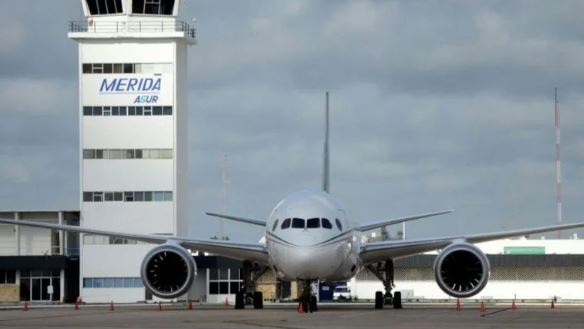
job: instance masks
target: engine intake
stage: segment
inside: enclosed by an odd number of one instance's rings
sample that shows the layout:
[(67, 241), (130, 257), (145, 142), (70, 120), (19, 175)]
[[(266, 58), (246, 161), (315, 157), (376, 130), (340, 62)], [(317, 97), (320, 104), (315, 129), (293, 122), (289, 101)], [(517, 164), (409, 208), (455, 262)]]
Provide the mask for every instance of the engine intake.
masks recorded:
[(453, 243), (444, 249), (437, 257), (434, 263), (434, 268), (435, 278), (438, 285), (445, 293), (453, 297), (462, 298), (474, 296), (482, 290), (487, 284), (490, 273), (490, 265), (487, 257), (480, 249), (473, 245), (468, 243)]
[(181, 296), (189, 290), (196, 274), (196, 265), (193, 258), (187, 250), (180, 246), (171, 244), (164, 244), (153, 249), (146, 255), (142, 263), (141, 270), (141, 277), (146, 287), (156, 296), (162, 298), (169, 299)]

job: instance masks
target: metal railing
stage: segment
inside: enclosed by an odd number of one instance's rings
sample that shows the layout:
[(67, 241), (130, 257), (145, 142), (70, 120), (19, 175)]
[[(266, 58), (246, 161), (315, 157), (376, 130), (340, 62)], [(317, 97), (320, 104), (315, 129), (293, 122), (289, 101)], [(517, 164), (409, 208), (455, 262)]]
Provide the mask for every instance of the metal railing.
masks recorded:
[(189, 38), (196, 39), (196, 29), (183, 21), (177, 21), (173, 22), (165, 21), (158, 22), (148, 21), (110, 22), (81, 21), (71, 21), (69, 24), (69, 32), (109, 33), (118, 32), (136, 32), (140, 33), (157, 32), (184, 32)]

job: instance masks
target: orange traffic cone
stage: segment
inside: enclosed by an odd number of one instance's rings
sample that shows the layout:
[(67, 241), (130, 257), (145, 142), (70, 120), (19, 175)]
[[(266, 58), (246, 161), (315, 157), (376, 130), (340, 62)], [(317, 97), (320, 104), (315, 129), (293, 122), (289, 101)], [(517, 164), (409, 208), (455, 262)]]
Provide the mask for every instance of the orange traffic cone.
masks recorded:
[(480, 312), (483, 313), (486, 311), (485, 305), (483, 300), (482, 302), (481, 300), (480, 308)]
[(162, 305), (160, 301), (159, 301), (157, 305), (157, 309), (158, 311), (162, 311)]
[(229, 302), (227, 297), (225, 297), (224, 307), (225, 306), (229, 306)]
[(551, 305), (551, 309), (555, 309), (555, 303), (553, 299), (552, 298)]
[(516, 303), (515, 298), (512, 303), (511, 310), (513, 311), (517, 310), (517, 308)]
[(115, 309), (113, 301), (113, 299), (110, 303), (110, 309), (109, 307), (110, 311), (114, 311)]
[(457, 298), (456, 307), (456, 311), (461, 311), (461, 305), (460, 300), (461, 299)]
[(24, 312), (25, 310), (25, 312), (29, 310), (29, 306), (27, 301), (25, 301), (23, 309)]
[(188, 309), (191, 310), (193, 309), (193, 305), (191, 300), (188, 300)]

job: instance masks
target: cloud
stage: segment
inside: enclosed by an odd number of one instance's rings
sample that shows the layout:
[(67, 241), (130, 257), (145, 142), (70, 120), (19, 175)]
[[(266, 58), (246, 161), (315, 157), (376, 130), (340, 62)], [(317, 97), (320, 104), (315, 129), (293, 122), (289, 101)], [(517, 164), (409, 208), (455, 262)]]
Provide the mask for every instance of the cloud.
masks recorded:
[(25, 30), (21, 23), (12, 20), (8, 21), (0, 21), (0, 44), (2, 44), (2, 47), (0, 47), (0, 56), (11, 55), (16, 53), (20, 50), (23, 45), (25, 37)]
[[(278, 200), (294, 190), (320, 187), (324, 91), (331, 91), (331, 127), (332, 191), (343, 201), (355, 219), (363, 221), (449, 208), (458, 209), (455, 214), (407, 226), (410, 237), (553, 224), (555, 199), (553, 87), (560, 88), (564, 150), (565, 213), (571, 217), (583, 213), (584, 176), (582, 130), (584, 99), (580, 93), (584, 87), (582, 1), (564, 1), (559, 5), (543, 1), (462, 2), (458, 1), (251, 1), (243, 2), (202, 0), (185, 2), (181, 8), (184, 18), (197, 17), (198, 44), (189, 50), (190, 200), (191, 232), (200, 238), (217, 234), (218, 224), (200, 214), (205, 210), (221, 210), (222, 206), (221, 159), (229, 153), (228, 212), (263, 219)], [(55, 1), (30, 4), (23, 2), (0, 2), (0, 21), (17, 23), (4, 24), (1, 37), (10, 38), (0, 52), (0, 97), (2, 101), (0, 127), (0, 156), (3, 160), (0, 207), (22, 206), (59, 208), (78, 203), (78, 100), (76, 43), (66, 38), (66, 21), (80, 18), (79, 2)], [(260, 231), (230, 223), (225, 230), (233, 239), (255, 241)]]
[(55, 114), (59, 113), (70, 112), (75, 108), (75, 94), (71, 92), (77, 89), (77, 84), (72, 81), (66, 81), (50, 79), (36, 79), (24, 78), (10, 79), (6, 78), (0, 80), (0, 98), (5, 106), (3, 111), (26, 113), (51, 113)]

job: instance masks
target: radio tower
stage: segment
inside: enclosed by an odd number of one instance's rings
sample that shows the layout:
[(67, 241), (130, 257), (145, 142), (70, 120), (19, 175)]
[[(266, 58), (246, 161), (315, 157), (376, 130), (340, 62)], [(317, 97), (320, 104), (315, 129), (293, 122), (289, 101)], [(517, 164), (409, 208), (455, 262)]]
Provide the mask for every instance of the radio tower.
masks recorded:
[[(562, 222), (562, 199), (561, 160), (561, 154), (560, 115), (558, 95), (557, 88), (555, 88), (555, 121), (556, 143), (555, 147), (556, 149), (556, 193), (557, 215), (557, 225), (560, 225)], [(561, 231), (557, 231), (557, 238), (560, 239), (562, 235)]]

